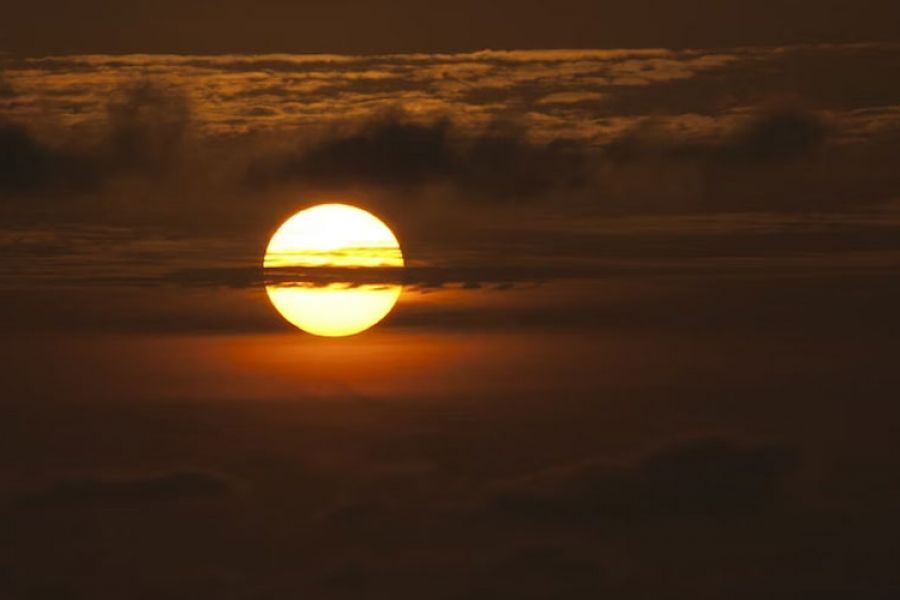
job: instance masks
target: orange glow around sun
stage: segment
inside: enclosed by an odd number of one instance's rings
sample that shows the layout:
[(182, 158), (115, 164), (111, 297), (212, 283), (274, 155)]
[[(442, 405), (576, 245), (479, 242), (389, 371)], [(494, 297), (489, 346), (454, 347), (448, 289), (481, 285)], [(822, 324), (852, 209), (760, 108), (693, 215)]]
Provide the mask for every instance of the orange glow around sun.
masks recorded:
[[(294, 268), (366, 268), (403, 267), (404, 261), (398, 241), (387, 225), (367, 211), (345, 204), (321, 204), (299, 212), (284, 222), (271, 238), (264, 259), (265, 269)], [(279, 313), (290, 323), (311, 334), (335, 337), (352, 335), (368, 329), (383, 319), (391, 310), (401, 294), (402, 286), (398, 284), (368, 284), (332, 283), (318, 285), (301, 282), (292, 283), (269, 283), (266, 288), (270, 300)]]

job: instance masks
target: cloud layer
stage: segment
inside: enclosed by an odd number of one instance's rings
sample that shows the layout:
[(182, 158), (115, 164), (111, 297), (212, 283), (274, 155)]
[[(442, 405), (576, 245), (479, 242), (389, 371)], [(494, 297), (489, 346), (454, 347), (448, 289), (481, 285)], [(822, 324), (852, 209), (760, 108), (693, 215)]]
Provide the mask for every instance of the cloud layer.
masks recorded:
[[(356, 56), (322, 55), (79, 55), (39, 58), (3, 57), (3, 95), (0, 102), (0, 207), (11, 226), (0, 242), (3, 253), (20, 261), (7, 267), (2, 287), (71, 284), (255, 288), (266, 278), (259, 271), (259, 255), (274, 224), (310, 201), (352, 201), (374, 210), (398, 229), (410, 268), (403, 278), (409, 289), (426, 291), (448, 286), (472, 290), (533, 284), (553, 280), (733, 272), (770, 268), (793, 272), (858, 267), (881, 269), (895, 260), (899, 177), (893, 163), (900, 146), (900, 85), (872, 74), (900, 66), (899, 48), (885, 44), (684, 50), (562, 50)], [(334, 274), (318, 273), (316, 281), (331, 281)]]

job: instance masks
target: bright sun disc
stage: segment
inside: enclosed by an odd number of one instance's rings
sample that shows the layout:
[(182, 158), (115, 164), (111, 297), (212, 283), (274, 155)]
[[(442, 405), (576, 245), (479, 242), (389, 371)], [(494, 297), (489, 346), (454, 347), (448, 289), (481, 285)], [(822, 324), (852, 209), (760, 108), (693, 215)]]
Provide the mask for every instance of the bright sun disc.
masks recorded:
[[(267, 247), (264, 263), (266, 269), (306, 268), (311, 269), (354, 269), (403, 267), (404, 263), (399, 243), (390, 229), (379, 219), (365, 210), (343, 204), (322, 204), (300, 211), (282, 224), (272, 237)], [(306, 332), (323, 336), (347, 336), (362, 332), (382, 320), (391, 310), (400, 296), (402, 286), (396, 283), (329, 283), (318, 285), (303, 281), (287, 283), (268, 283), (266, 288), (270, 301), (286, 320)]]

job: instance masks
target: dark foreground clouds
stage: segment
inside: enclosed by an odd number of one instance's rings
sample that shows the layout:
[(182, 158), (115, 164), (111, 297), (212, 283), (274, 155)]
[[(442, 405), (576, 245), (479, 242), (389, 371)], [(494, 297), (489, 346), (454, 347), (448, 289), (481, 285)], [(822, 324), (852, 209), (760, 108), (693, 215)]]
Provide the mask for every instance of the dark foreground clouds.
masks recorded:
[(646, 160), (696, 160), (731, 163), (758, 163), (788, 161), (808, 156), (822, 147), (827, 138), (828, 128), (822, 117), (810, 111), (788, 108), (764, 110), (714, 137), (699, 140), (655, 129), (652, 123), (626, 133), (609, 143), (606, 148), (606, 154), (612, 161), (627, 162)]
[[(7, 200), (43, 191), (70, 201), (93, 194), (106, 198), (101, 210), (84, 208), (82, 219), (160, 221), (165, 224), (188, 223), (207, 228), (220, 221), (236, 225), (280, 214), (299, 197), (370, 197), (397, 213), (432, 205), (435, 198), (464, 220), (471, 206), (500, 207), (519, 202), (560, 208), (577, 205), (599, 214), (854, 211), (895, 201), (900, 180), (892, 163), (900, 144), (891, 110), (839, 116), (798, 103), (776, 106), (763, 102), (715, 115), (689, 115), (632, 119), (632, 125), (602, 135), (574, 138), (567, 132), (537, 127), (521, 114), (477, 124), (453, 114), (415, 117), (400, 110), (386, 110), (371, 117), (355, 117), (314, 131), (288, 127), (267, 132), (206, 133), (194, 116), (197, 105), (182, 88), (160, 81), (141, 80), (119, 87), (106, 102), (102, 119), (74, 133), (48, 126), (6, 120), (0, 127), (0, 196)], [(137, 197), (148, 210), (132, 210)]]
[[(576, 531), (590, 536), (592, 531), (630, 532), (656, 526), (663, 527), (699, 519), (724, 526), (745, 519), (769, 519), (800, 508), (790, 491), (799, 461), (797, 451), (782, 445), (740, 442), (726, 437), (704, 437), (674, 442), (652, 451), (633, 461), (616, 462), (600, 456), (554, 465), (542, 461), (538, 468), (511, 478), (499, 474), (480, 483), (474, 495), (456, 490), (432, 470), (425, 470), (414, 479), (377, 482), (340, 501), (321, 514), (321, 523), (346, 535), (364, 534), (389, 538), (410, 535), (411, 524), (438, 530), (448, 525), (492, 532), (526, 531), (549, 534)], [(425, 494), (427, 504), (411, 505), (416, 492), (405, 498), (411, 486), (419, 491), (431, 489), (436, 494)]]
[(103, 134), (106, 147), (102, 151), (108, 154), (112, 169), (147, 171), (158, 174), (184, 158), (181, 154), (192, 123), (190, 102), (181, 89), (148, 80), (144, 80), (124, 88), (119, 95), (111, 100), (108, 106), (108, 130)]
[(892, 157), (900, 147), (896, 133), (889, 128), (865, 140), (849, 140), (841, 137), (826, 117), (812, 110), (760, 108), (753, 114), (731, 120), (726, 127), (702, 135), (661, 127), (659, 123), (650, 121), (625, 132), (606, 146), (604, 157), (609, 162), (600, 168), (598, 204), (613, 212), (682, 213), (768, 211), (804, 213), (820, 211), (833, 212), (864, 210), (896, 200), (900, 182), (892, 165)]
[[(622, 339), (610, 354), (628, 356), (615, 368), (603, 367), (602, 353), (590, 352), (580, 373), (603, 371), (602, 377), (573, 377), (568, 392), (503, 395), (481, 392), (435, 398), (418, 389), (409, 402), (347, 393), (317, 401), (294, 389), (284, 402), (255, 399), (171, 402), (118, 396), (109, 402), (46, 397), (14, 403), (0, 427), (7, 452), (0, 459), (3, 486), (32, 489), (31, 502), (0, 512), (6, 543), (0, 546), (0, 592), (11, 598), (115, 598), (126, 592), (136, 598), (435, 598), (439, 600), (608, 597), (677, 599), (693, 595), (712, 599), (768, 597), (783, 598), (887, 598), (899, 585), (894, 564), (897, 483), (896, 456), (883, 453), (892, 424), (867, 414), (877, 404), (878, 368), (847, 372), (836, 360), (801, 377), (801, 353), (774, 344), (755, 351), (758, 357), (774, 349), (793, 374), (779, 380), (777, 360), (755, 362), (754, 375), (766, 383), (746, 386), (745, 356), (733, 356), (725, 341), (705, 350), (670, 352), (662, 344), (632, 348)], [(637, 381), (679, 359), (677, 381), (621, 387), (612, 379), (633, 368), (633, 358), (649, 361), (631, 376)], [(708, 360), (723, 382), (712, 382), (689, 367)], [(304, 339), (292, 339), (287, 369), (297, 370)], [(156, 475), (66, 477), (65, 473), (161, 473)], [(231, 341), (221, 336), (207, 342), (202, 356)], [(454, 368), (453, 377), (476, 377), (471, 368)], [(271, 385), (273, 377), (261, 374), (254, 387)], [(224, 364), (231, 377), (246, 377), (246, 372)], [(205, 465), (203, 470), (170, 468), (174, 464)], [(54, 366), (75, 356), (46, 359)], [(534, 381), (551, 377), (543, 368)]]
[[(277, 139), (270, 149), (251, 138), (228, 142), (214, 138), (203, 141), (190, 138), (192, 122), (190, 104), (178, 89), (146, 81), (127, 87), (109, 102), (106, 116), (89, 136), (71, 141), (63, 134), (41, 137), (22, 123), (0, 123), (0, 194), (44, 190), (75, 194), (96, 189), (118, 176), (137, 176), (151, 183), (196, 165), (192, 177), (199, 181), (213, 174), (227, 179), (218, 185), (238, 185), (212, 161), (221, 144), (232, 155), (225, 158), (233, 170), (244, 173), (243, 180), (251, 189), (234, 188), (249, 205), (256, 190), (292, 184), (337, 189), (359, 186), (398, 188), (450, 186), (467, 201), (521, 200), (546, 197), (550, 192), (584, 187), (590, 178), (589, 149), (583, 142), (566, 139), (539, 142), (531, 140), (522, 125), (495, 123), (478, 130), (463, 128), (449, 118), (421, 122), (396, 113), (339, 128), (313, 141), (303, 140), (287, 153), (277, 149), (285, 144)], [(206, 161), (192, 166), (192, 151), (207, 156)], [(252, 158), (261, 152), (265, 158)]]
[[(304, 181), (333, 187), (355, 184), (397, 186), (451, 184), (473, 200), (545, 198), (552, 201), (555, 193), (576, 189), (596, 196), (595, 200), (601, 207), (620, 178), (614, 166), (648, 162), (680, 168), (679, 163), (697, 163), (718, 167), (738, 167), (756, 171), (758, 177), (767, 178), (766, 166), (790, 164), (799, 159), (810, 158), (828, 142), (829, 127), (823, 117), (812, 111), (790, 108), (769, 109), (764, 106), (751, 115), (733, 120), (718, 130), (701, 135), (688, 129), (665, 129), (650, 121), (620, 134), (606, 144), (590, 144), (582, 140), (560, 138), (545, 142), (532, 141), (521, 126), (496, 124), (473, 132), (448, 119), (421, 123), (396, 112), (365, 122), (349, 133), (338, 132), (292, 155), (278, 156), (250, 165), (249, 182), (270, 184)], [(663, 179), (653, 179), (663, 189), (670, 183)], [(731, 209), (725, 196), (720, 201), (724, 210)]]
[(0, 122), (0, 193), (28, 192), (43, 188), (66, 187), (73, 191), (83, 190), (94, 182), (96, 175), (96, 164), (89, 157), (78, 155), (39, 141), (21, 124)]
[(348, 132), (337, 132), (287, 153), (280, 150), (249, 164), (247, 181), (257, 188), (292, 183), (327, 189), (386, 188), (407, 205), (428, 197), (427, 186), (447, 186), (453, 201), (461, 205), (523, 200), (561, 206), (574, 198), (601, 213), (620, 214), (777, 211), (791, 212), (856, 210), (895, 200), (898, 183), (891, 160), (898, 147), (896, 136), (889, 130), (864, 141), (843, 141), (827, 116), (813, 110), (791, 107), (772, 108), (762, 105), (743, 115), (731, 116), (709, 131), (670, 126), (654, 120), (643, 122), (606, 141), (593, 143), (563, 138), (535, 142), (522, 127), (489, 127), (473, 130), (447, 119), (430, 122), (415, 121), (396, 114), (367, 121)]
[(136, 83), (123, 86), (108, 102), (105, 120), (88, 130), (74, 134), (58, 128), (39, 135), (32, 124), (0, 120), (0, 196), (50, 191), (69, 200), (83, 194), (93, 192), (114, 177), (129, 175), (160, 178), (185, 162), (181, 154), (191, 121), (189, 103), (179, 89), (147, 80)]
[[(700, 134), (649, 123), (630, 129), (601, 146), (565, 138), (535, 141), (522, 126), (496, 125), (473, 129), (446, 119), (420, 121), (394, 114), (358, 123), (301, 141), (292, 141), (292, 132), (268, 143), (252, 137), (198, 139), (193, 132), (189, 104), (177, 93), (141, 85), (110, 105), (108, 121), (98, 134), (84, 143), (47, 141), (20, 124), (0, 124), (0, 192), (9, 198), (41, 191), (76, 199), (88, 192), (110, 196), (101, 215), (86, 209), (83, 216), (108, 220), (128, 213), (129, 197), (147, 198), (146, 224), (168, 211), (168, 222), (199, 222), (205, 228), (219, 221), (250, 222), (283, 211), (287, 188), (293, 197), (374, 195), (393, 212), (424, 207), (436, 194), (461, 218), (472, 206), (493, 207), (525, 202), (564, 210), (574, 202), (598, 214), (624, 215), (762, 211), (789, 212), (856, 211), (893, 202), (900, 182), (891, 161), (900, 145), (900, 138), (888, 130), (862, 142), (841, 140), (825, 117), (813, 111), (762, 108), (747, 116), (730, 119), (721, 128)], [(132, 181), (126, 192), (110, 184), (124, 179)]]
[(591, 462), (549, 470), (499, 488), (490, 506), (491, 517), (501, 519), (510, 518), (546, 520), (581, 525), (602, 523), (609, 526), (635, 520), (697, 516), (718, 517), (751, 513), (772, 508), (785, 502), (784, 483), (795, 457), (790, 451), (776, 446), (742, 445), (730, 440), (710, 438), (692, 441), (660, 450), (647, 456), (634, 465), (618, 465), (601, 462)]
[(587, 177), (587, 149), (581, 141), (558, 139), (543, 143), (530, 141), (525, 130), (513, 124), (495, 123), (477, 132), (463, 131), (449, 118), (422, 123), (395, 112), (366, 122), (349, 132), (336, 132), (318, 144), (289, 156), (273, 158), (270, 163), (252, 165), (249, 175), (250, 182), (275, 183), (293, 181), (302, 181), (334, 186), (352, 183), (399, 186), (453, 184), (464, 194), (473, 194), (481, 200), (525, 199), (544, 195), (553, 189), (565, 189), (583, 185)]

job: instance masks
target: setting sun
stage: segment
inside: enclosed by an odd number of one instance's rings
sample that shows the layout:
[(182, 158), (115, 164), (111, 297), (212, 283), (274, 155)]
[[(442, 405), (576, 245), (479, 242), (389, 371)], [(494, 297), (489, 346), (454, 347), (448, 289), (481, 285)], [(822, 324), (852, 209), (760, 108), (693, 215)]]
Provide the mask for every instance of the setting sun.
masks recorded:
[[(299, 268), (314, 269), (329, 268), (344, 269), (394, 268), (403, 267), (404, 263), (399, 243), (391, 230), (380, 220), (367, 211), (345, 204), (322, 204), (300, 211), (281, 225), (268, 243), (263, 266), (268, 270)], [(352, 335), (368, 329), (383, 319), (391, 310), (400, 296), (402, 286), (396, 283), (380, 283), (338, 282), (316, 283), (299, 278), (299, 281), (269, 283), (266, 288), (270, 300), (279, 313), (290, 323), (311, 334), (335, 337)]]

